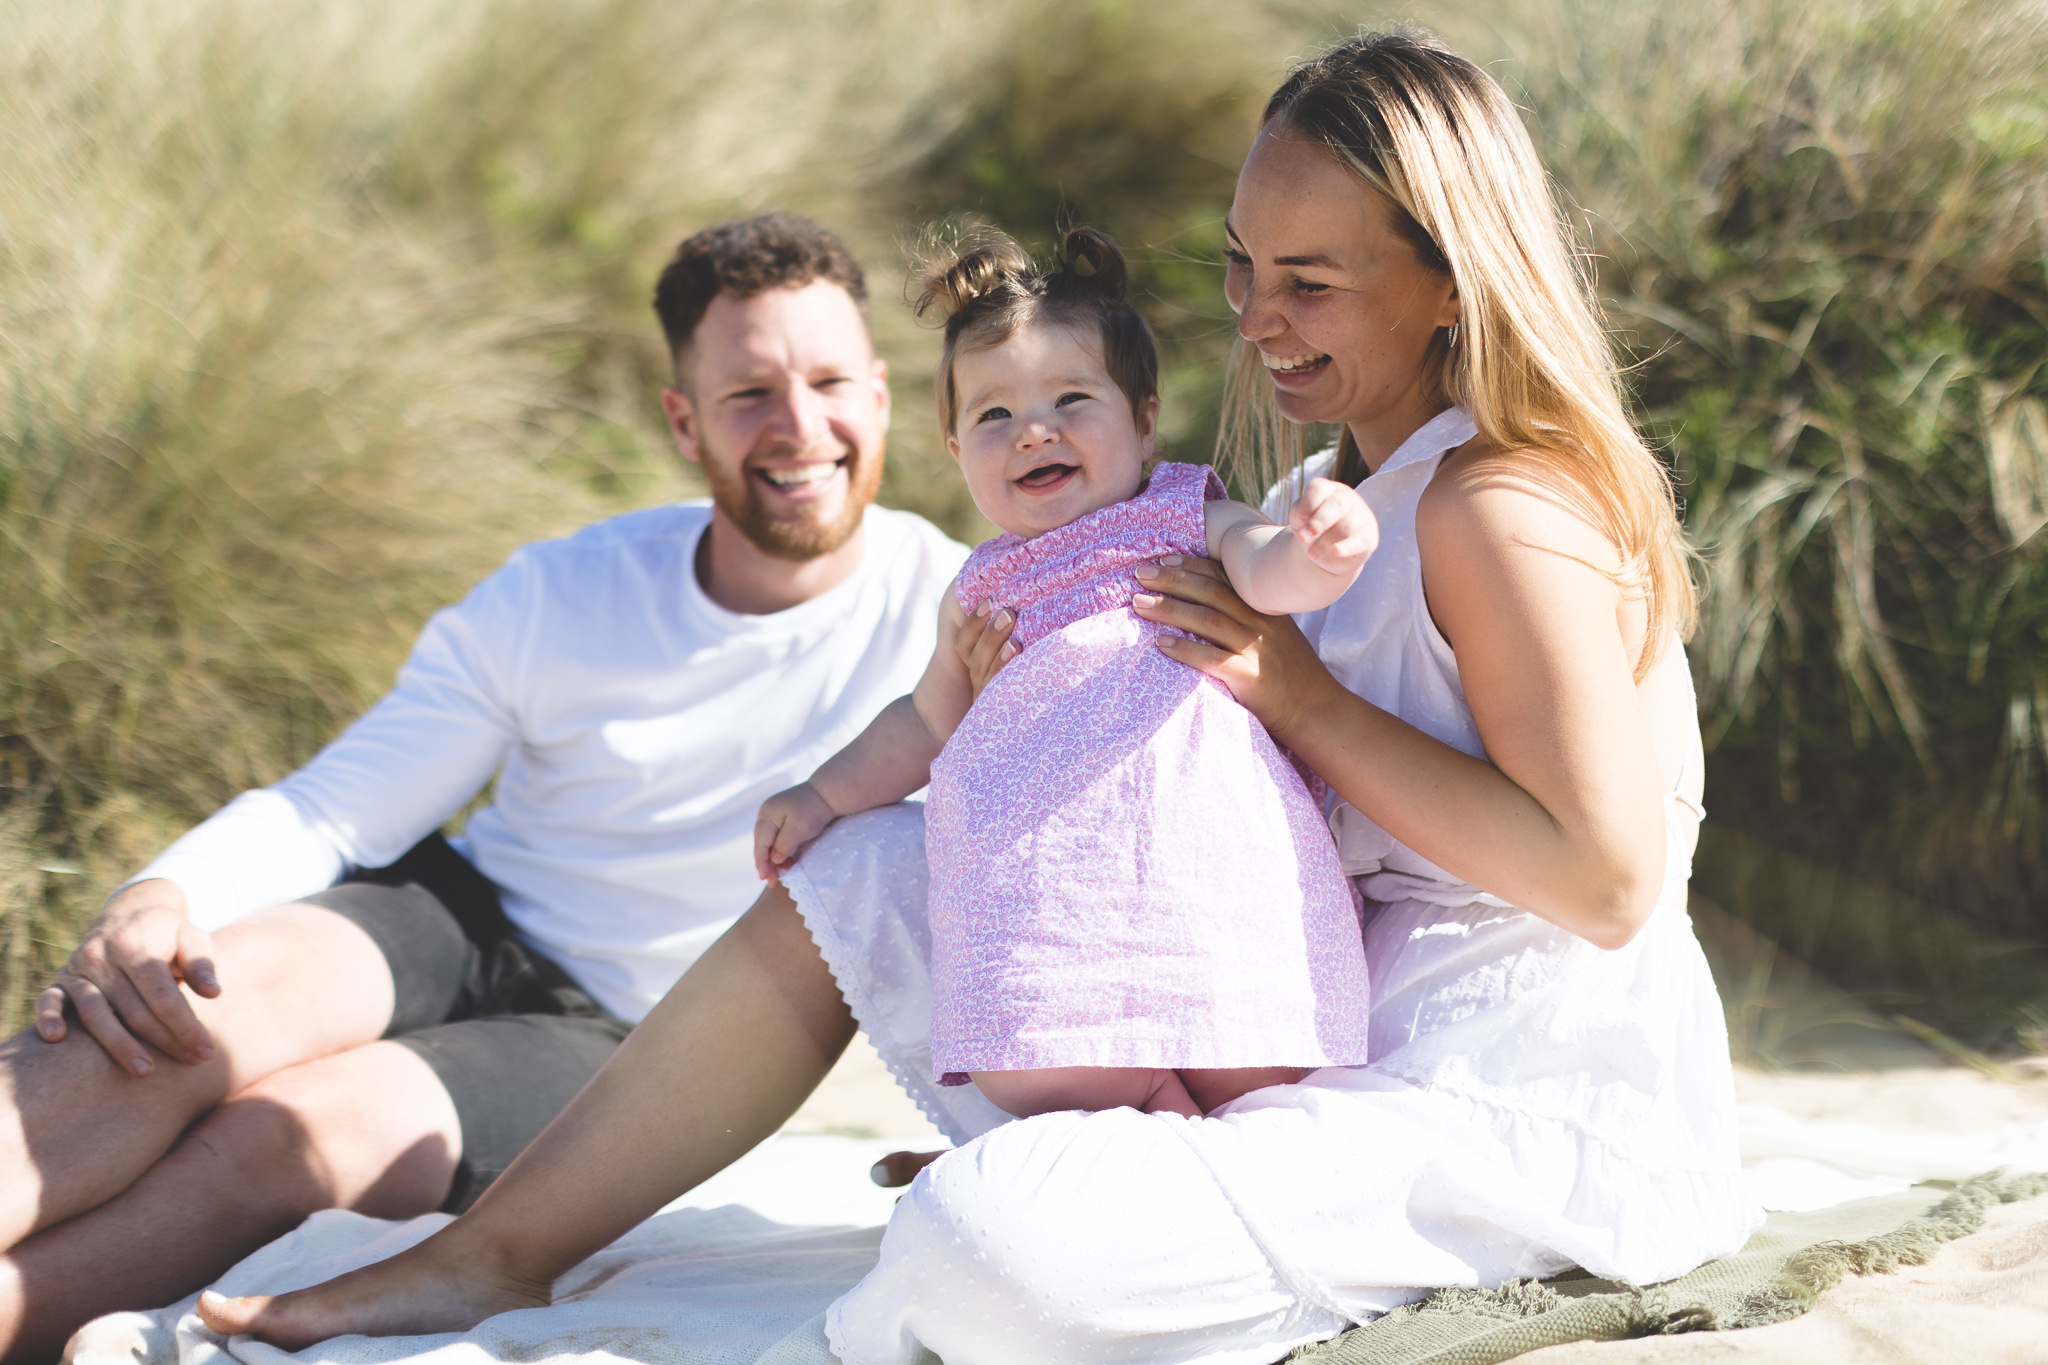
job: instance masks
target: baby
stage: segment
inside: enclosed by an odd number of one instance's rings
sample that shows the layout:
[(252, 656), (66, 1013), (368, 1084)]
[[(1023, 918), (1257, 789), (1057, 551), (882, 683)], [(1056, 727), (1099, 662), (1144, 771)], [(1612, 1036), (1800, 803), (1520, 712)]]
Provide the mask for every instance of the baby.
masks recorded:
[[(1124, 293), (1124, 258), (1108, 236), (1084, 228), (1068, 233), (1049, 270), (1000, 237), (931, 268), (917, 310), (947, 313), (937, 392), (946, 441), (979, 510), (1005, 533), (975, 549), (946, 600), (933, 659), (918, 684), (808, 780), (764, 802), (755, 833), (757, 871), (769, 881), (835, 818), (902, 799), (926, 785), (934, 1014), (931, 1051), (943, 1084), (973, 1083), (1012, 1115), (1124, 1106), (1196, 1117), (1261, 1086), (1295, 1082), (1317, 1066), (1365, 1063), (1368, 991), (1357, 901), (1301, 774), (1222, 684), (1163, 655), (1152, 642), (1163, 629), (1133, 614), (1134, 568), (1174, 555), (1219, 558), (1244, 601), (1264, 613), (1305, 612), (1331, 604), (1352, 582), (1377, 542), (1377, 522), (1355, 489), (1327, 480), (1310, 480), (1283, 527), (1231, 500), (1206, 466), (1163, 463), (1146, 472), (1158, 429), (1157, 356), (1149, 330)], [(1014, 611), (1017, 654), (977, 697), (954, 642), (972, 611)]]

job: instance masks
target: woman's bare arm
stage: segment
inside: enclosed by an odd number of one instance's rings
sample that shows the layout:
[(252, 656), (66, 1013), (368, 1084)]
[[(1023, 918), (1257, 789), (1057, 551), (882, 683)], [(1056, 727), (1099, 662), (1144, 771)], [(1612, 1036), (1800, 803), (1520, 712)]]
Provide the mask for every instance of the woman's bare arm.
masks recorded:
[(1491, 762), (1470, 757), (1352, 694), (1329, 674), (1289, 619), (1256, 614), (1230, 591), (1212, 564), (1165, 563), (1148, 582), (1165, 597), (1140, 600), (1140, 615), (1188, 630), (1202, 639), (1160, 638), (1162, 651), (1216, 677), (1339, 793), (1402, 842), (1448, 871), (1604, 947), (1621, 946), (1640, 928), (1654, 904), (1663, 873), (1662, 804), (1655, 757), (1635, 690), (1623, 592), (1597, 565), (1615, 558), (1613, 547), (1563, 506), (1479, 460), (1446, 464), (1417, 517), (1426, 596), (1435, 619), (1456, 650), (1461, 680)]

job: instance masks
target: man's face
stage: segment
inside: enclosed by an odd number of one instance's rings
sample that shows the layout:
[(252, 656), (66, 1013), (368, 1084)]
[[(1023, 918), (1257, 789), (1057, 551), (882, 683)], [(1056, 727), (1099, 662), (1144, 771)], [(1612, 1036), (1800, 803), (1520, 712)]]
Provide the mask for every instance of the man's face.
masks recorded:
[(800, 561), (830, 554), (853, 536), (879, 485), (890, 406), (885, 364), (874, 356), (866, 325), (851, 297), (837, 284), (819, 280), (800, 288), (776, 288), (743, 300), (726, 293), (715, 297), (679, 363), (680, 387), (664, 390), (664, 404), (680, 453), (703, 469), (715, 505), (757, 548), (778, 558)]

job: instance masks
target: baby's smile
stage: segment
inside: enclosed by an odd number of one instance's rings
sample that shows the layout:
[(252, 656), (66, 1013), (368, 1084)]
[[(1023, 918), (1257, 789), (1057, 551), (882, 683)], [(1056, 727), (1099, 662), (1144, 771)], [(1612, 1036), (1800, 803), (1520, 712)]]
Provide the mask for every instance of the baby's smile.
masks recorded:
[(1054, 463), (1036, 467), (1013, 482), (1026, 491), (1037, 493), (1054, 491), (1063, 486), (1071, 476), (1079, 472), (1077, 465), (1064, 463)]

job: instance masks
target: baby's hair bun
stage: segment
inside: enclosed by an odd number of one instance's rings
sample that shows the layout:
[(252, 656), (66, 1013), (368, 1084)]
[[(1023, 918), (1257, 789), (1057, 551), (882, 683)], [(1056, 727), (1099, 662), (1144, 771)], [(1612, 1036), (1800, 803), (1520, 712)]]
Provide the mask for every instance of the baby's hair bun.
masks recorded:
[(1055, 272), (1068, 287), (1092, 291), (1124, 298), (1128, 277), (1128, 271), (1124, 256), (1113, 238), (1093, 228), (1079, 227), (1067, 232), (1056, 251), (1054, 260)]
[(1125, 293), (1129, 269), (1114, 239), (1093, 228), (1075, 228), (1063, 234), (1049, 265), (1040, 265), (1017, 241), (990, 226), (955, 224), (930, 228), (912, 249), (913, 266), (906, 293), (914, 292), (915, 314), (943, 328), (944, 340), (935, 385), (941, 430), (952, 436), (958, 417), (953, 365), (960, 353), (1002, 344), (1037, 320), (1090, 332), (1100, 340), (1105, 367), (1129, 401), (1135, 418), (1157, 394), (1157, 351), (1148, 326)]
[(929, 240), (919, 252), (920, 259), (912, 280), (919, 291), (912, 307), (921, 319), (936, 309), (942, 316), (951, 316), (1000, 293), (1014, 291), (1037, 270), (1026, 251), (1015, 241), (999, 233), (981, 232), (970, 240), (947, 245)]

